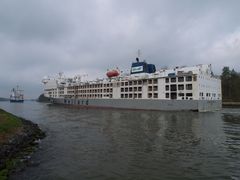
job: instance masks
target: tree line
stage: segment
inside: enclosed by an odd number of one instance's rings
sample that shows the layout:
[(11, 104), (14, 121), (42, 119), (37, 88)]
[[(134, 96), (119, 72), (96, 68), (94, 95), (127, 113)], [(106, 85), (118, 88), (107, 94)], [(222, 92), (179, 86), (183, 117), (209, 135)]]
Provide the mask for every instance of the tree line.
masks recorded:
[(229, 67), (224, 67), (222, 70), (221, 81), (222, 79), (222, 95), (223, 101), (230, 102), (240, 102), (240, 73), (235, 71), (234, 69), (230, 70)]

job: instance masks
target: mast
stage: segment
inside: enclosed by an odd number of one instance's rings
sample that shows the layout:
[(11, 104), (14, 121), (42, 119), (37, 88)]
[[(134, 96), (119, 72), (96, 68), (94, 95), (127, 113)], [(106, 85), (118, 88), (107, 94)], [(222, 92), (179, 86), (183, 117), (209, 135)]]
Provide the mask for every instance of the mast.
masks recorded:
[(139, 48), (137, 52), (137, 57), (140, 58), (141, 54), (141, 50)]
[(139, 49), (138, 48), (136, 61), (139, 62), (139, 61), (141, 54), (141, 50)]

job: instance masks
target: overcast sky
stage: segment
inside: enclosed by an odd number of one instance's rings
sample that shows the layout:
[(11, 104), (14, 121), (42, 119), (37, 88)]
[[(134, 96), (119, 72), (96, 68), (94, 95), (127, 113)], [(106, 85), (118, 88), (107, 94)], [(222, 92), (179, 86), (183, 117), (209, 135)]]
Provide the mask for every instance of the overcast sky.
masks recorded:
[(104, 77), (107, 69), (117, 67), (124, 71), (129, 69), (137, 54), (137, 50), (141, 49), (141, 58), (155, 64), (157, 68), (179, 66), (183, 65), (212, 64), (215, 73), (220, 74), (223, 66), (228, 66), (240, 72), (240, 0), (140, 0), (40, 0), (36, 1), (30, 0), (0, 0), (0, 97), (8, 97), (11, 89), (18, 84), (24, 89), (26, 98), (37, 98), (43, 90), (41, 82), (42, 78), (47, 75), (53, 76), (62, 71), (67, 76), (72, 76), (76, 74), (88, 74), (88, 80), (97, 77)]

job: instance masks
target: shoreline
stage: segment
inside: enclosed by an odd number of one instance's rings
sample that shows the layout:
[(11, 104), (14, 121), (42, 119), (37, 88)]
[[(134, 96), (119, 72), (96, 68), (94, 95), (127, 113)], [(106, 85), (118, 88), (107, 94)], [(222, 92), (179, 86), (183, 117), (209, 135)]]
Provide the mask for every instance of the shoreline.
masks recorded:
[[(35, 150), (38, 145), (39, 140), (44, 138), (45, 134), (38, 126), (38, 125), (30, 121), (14, 115), (5, 111), (0, 109), (0, 139), (0, 180), (8, 179), (9, 175), (10, 175), (23, 169), (26, 165), (30, 159), (30, 154), (35, 151)], [(16, 121), (18, 125), (8, 125), (11, 123), (13, 124), (14, 121)]]
[(240, 102), (225, 102), (223, 101), (222, 103), (222, 107), (227, 108), (239, 108), (240, 106)]

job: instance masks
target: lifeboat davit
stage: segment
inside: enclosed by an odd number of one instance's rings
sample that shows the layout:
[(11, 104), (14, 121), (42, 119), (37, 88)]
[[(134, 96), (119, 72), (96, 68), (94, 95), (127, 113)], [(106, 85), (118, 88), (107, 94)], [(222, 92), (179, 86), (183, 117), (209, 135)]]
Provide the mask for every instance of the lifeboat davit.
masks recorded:
[(111, 70), (107, 71), (107, 73), (106, 74), (108, 78), (116, 77), (119, 76), (120, 72), (119, 74), (119, 71), (114, 69), (115, 70)]

